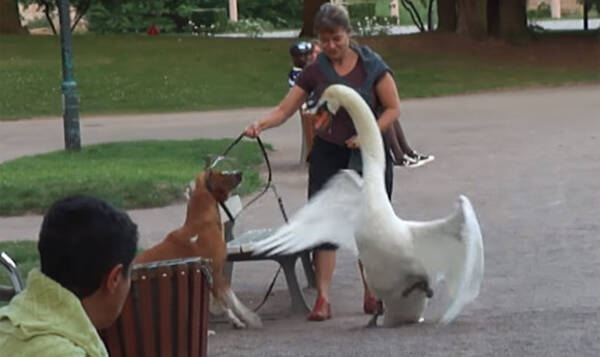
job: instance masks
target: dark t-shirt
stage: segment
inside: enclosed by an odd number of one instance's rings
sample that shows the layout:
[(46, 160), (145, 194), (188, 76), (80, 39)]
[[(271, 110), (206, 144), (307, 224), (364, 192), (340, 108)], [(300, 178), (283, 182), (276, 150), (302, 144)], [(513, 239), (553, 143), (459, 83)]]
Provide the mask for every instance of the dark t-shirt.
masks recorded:
[[(326, 141), (334, 143), (338, 145), (345, 146), (345, 141), (355, 135), (356, 131), (349, 115), (342, 107), (334, 117), (330, 126), (327, 130), (318, 132), (317, 136)], [(313, 93), (318, 99), (330, 83), (318, 64), (318, 60), (303, 69), (300, 75), (296, 80), (296, 84), (301, 88), (308, 93)], [(367, 74), (362, 62), (360, 55), (355, 66), (347, 75), (341, 77), (356, 89), (360, 87), (367, 78)], [(383, 72), (380, 77), (375, 80), (372, 88), (374, 97), (377, 98), (375, 91), (375, 87), (378, 82), (386, 72)]]

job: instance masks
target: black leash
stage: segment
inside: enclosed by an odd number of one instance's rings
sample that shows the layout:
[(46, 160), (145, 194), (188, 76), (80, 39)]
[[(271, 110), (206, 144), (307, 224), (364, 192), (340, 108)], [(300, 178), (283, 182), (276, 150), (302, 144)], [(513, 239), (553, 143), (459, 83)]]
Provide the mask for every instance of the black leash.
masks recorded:
[[(272, 178), (272, 171), (268, 156), (260, 138), (257, 135), (256, 139), (264, 156), (265, 162), (268, 168), (268, 179), (267, 184), (263, 192), (258, 195), (249, 202), (245, 207), (246, 207), (257, 200), (260, 197), (270, 188), (271, 188), (276, 198), (285, 223), (288, 224), (288, 217), (285, 211), (282, 200), (278, 193), (274, 185), (271, 184)], [(278, 277), (278, 276), (282, 269), (280, 264), (261, 302), (254, 310), (256, 312), (265, 304), (272, 291)]]
[[(233, 216), (223, 201), (218, 203), (225, 212), (232, 223), (235, 224), (235, 220), (243, 210), (255, 202), (271, 188), (277, 200), (281, 213), (286, 224), (288, 223), (288, 218), (281, 198), (277, 192), (275, 185), (272, 184), (272, 168), (265, 148), (260, 138), (257, 135), (256, 140), (263, 155), (264, 160), (267, 166), (268, 174), (267, 182), (263, 190), (248, 202), (236, 216)], [(231, 143), (223, 153), (214, 160), (210, 166), (211, 169), (228, 154), (234, 146), (238, 144), (244, 136), (246, 134), (242, 133)], [(262, 301), (254, 310), (256, 313), (266, 302), (271, 293), (275, 283), (282, 268), (280, 265), (273, 278), (268, 288)]]
[[(263, 190), (248, 202), (236, 216), (233, 216), (229, 210), (223, 202), (219, 202), (229, 219), (234, 223), (238, 215), (245, 209), (256, 201), (262, 196), (271, 188), (275, 195), (278, 202), (279, 208), (286, 224), (289, 221), (281, 198), (272, 182), (272, 170), (266, 149), (261, 139), (257, 135), (256, 140), (263, 155), (264, 160), (267, 166), (268, 172), (267, 182)], [(225, 151), (214, 160), (210, 166), (211, 169), (219, 162), (226, 157), (233, 147), (239, 143), (244, 136), (243, 132), (230, 144)]]

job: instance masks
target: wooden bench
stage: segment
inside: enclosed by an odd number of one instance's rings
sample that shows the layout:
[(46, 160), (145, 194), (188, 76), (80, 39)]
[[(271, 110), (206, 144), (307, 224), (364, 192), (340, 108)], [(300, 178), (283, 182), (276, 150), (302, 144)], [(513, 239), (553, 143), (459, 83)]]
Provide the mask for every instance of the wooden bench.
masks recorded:
[[(301, 260), (308, 284), (311, 288), (315, 286), (315, 281), (314, 272), (308, 251), (292, 255), (285, 255), (269, 257), (252, 255), (254, 243), (269, 236), (275, 230), (271, 228), (267, 229), (251, 230), (234, 238), (233, 232), (234, 222), (230, 221), (225, 213), (221, 211), (221, 215), (225, 230), (225, 237), (227, 244), (228, 261), (232, 263), (226, 269), (226, 273), (231, 278), (233, 266), (232, 262), (241, 261), (250, 261), (273, 260), (279, 263), (284, 272), (291, 300), (291, 311), (295, 313), (305, 314), (310, 311), (305, 299), (297, 278), (295, 267), (299, 258)], [(237, 196), (233, 196), (225, 203), (233, 216), (240, 212), (242, 208), (241, 199)]]
[(187, 258), (154, 262), (133, 267), (131, 289), (119, 317), (112, 326), (99, 332), (111, 357), (132, 357), (136, 356), (155, 357), (171, 356), (198, 357), (207, 356), (208, 313), (210, 276), (210, 262), (201, 258)]

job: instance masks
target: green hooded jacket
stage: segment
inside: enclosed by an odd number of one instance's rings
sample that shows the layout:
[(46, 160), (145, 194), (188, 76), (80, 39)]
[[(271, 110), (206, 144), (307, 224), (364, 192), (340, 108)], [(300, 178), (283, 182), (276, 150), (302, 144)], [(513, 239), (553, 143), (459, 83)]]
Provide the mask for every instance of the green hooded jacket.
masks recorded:
[(28, 276), (26, 289), (11, 300), (10, 304), (0, 309), (0, 356), (39, 357), (51, 357), (58, 356), (69, 357), (73, 356), (104, 357), (109, 355), (95, 328), (83, 308), (79, 299), (72, 293), (42, 273), (37, 269), (33, 269)]

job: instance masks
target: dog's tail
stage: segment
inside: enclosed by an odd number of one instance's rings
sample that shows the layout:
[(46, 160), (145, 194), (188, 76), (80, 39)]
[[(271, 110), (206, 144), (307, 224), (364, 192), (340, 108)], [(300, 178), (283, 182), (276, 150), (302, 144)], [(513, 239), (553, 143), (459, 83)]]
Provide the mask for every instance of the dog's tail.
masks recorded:
[(228, 288), (223, 295), (223, 299), (231, 310), (235, 313), (234, 314), (248, 324), (248, 326), (255, 328), (262, 328), (262, 322), (259, 316), (244, 305), (237, 297), (231, 288)]

